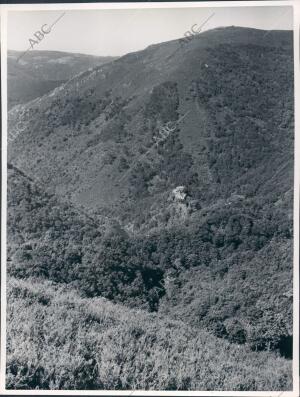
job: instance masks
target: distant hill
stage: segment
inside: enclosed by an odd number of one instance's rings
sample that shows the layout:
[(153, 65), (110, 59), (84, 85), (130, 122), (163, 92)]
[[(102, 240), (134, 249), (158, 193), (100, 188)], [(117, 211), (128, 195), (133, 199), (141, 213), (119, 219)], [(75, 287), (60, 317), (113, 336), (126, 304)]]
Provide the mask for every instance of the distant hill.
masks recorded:
[(63, 52), (55, 51), (29, 51), (26, 53), (19, 51), (8, 50), (8, 109), (15, 105), (24, 103), (37, 97), (47, 93), (62, 83), (66, 81), (75, 75), (89, 68), (109, 62), (116, 58), (110, 57), (101, 57)]

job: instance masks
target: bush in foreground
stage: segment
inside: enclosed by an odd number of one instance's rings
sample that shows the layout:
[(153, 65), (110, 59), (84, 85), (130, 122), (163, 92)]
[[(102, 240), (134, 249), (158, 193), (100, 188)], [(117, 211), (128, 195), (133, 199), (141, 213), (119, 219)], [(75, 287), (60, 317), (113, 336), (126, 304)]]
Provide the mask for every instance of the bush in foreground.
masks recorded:
[(44, 281), (31, 279), (23, 281), (12, 278), (8, 282), (7, 367), (7, 389), (76, 389), (197, 390), (290, 390), (292, 386), (292, 363), (271, 352), (255, 352), (247, 350), (245, 346), (232, 345), (207, 333), (188, 326), (180, 321), (173, 321), (155, 314), (126, 308), (101, 298), (88, 299), (79, 297), (73, 290)]

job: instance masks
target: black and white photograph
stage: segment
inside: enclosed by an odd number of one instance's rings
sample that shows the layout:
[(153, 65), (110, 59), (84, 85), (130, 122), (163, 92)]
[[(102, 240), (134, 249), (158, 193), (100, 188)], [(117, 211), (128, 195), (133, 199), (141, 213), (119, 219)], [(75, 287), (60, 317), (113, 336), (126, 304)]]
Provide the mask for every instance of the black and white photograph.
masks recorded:
[(220, 2), (53, 4), (1, 6), (2, 189), (1, 342), (1, 394), (38, 395), (55, 393), (85, 395), (254, 396), (299, 397), (299, 121), (295, 112), (299, 99), (299, 8), (294, 1)]

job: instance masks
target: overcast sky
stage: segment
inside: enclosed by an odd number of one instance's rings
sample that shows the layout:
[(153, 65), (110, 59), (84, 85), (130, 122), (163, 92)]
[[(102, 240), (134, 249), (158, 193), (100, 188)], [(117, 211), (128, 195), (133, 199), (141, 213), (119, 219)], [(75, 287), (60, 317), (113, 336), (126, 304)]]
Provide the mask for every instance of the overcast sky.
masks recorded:
[[(38, 50), (55, 50), (82, 53), (105, 56), (107, 55), (116, 56), (143, 49), (149, 45), (182, 37), (186, 31), (190, 30), (192, 25), (197, 24), (198, 28), (208, 17), (214, 14), (204, 26), (202, 31), (217, 27), (235, 25), (269, 30), (278, 29), (292, 29), (293, 24), (292, 17), (292, 7), (282, 6), (283, 7), (256, 7), (196, 8), (109, 10), (93, 10), (67, 11), (57, 22), (52, 29), (33, 49)], [(8, 49), (24, 51), (30, 46), (29, 38), (34, 38), (34, 33), (44, 25), (44, 31), (61, 16), (64, 11), (8, 11)]]

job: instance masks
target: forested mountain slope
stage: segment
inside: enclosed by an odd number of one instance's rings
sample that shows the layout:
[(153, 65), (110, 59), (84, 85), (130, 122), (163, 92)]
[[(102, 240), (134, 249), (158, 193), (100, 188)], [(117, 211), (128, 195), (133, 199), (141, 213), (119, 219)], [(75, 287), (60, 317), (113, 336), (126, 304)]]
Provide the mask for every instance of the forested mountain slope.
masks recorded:
[(49, 279), (55, 282), (70, 284), (87, 297), (102, 296), (116, 302), (150, 311), (158, 311), (163, 314), (209, 330), (217, 336), (239, 344), (248, 344), (253, 350), (278, 349), (287, 357), (291, 357), (292, 316), (292, 224), (286, 218), (286, 206), (282, 203), (270, 204), (267, 199), (260, 207), (254, 202), (228, 204), (210, 211), (208, 215), (172, 228), (161, 229), (150, 236), (129, 236), (117, 223), (105, 229), (88, 216), (72, 207), (69, 203), (59, 201), (38, 182), (30, 180), (13, 166), (9, 164), (8, 227), (8, 273), (19, 278), (35, 277)]
[[(264, 31), (235, 27), (213, 30), (199, 35), (183, 47), (176, 41), (151, 46), (143, 51), (126, 55), (113, 62), (77, 76), (31, 105), (27, 104), (20, 117), (20, 107), (9, 113), (10, 126), (20, 120), (29, 127), (17, 137), (9, 149), (9, 160), (30, 175), (34, 175), (48, 185), (53, 186), (58, 194), (66, 195), (75, 203), (100, 214), (112, 213), (125, 224), (132, 221), (138, 229), (149, 215), (155, 221), (158, 208), (166, 209), (166, 199), (174, 188), (182, 185), (186, 187), (195, 207), (200, 208), (221, 198), (226, 199), (236, 194), (248, 197), (263, 195), (280, 196), (292, 186), (293, 140), (293, 91), (292, 33), (287, 31), (273, 31), (266, 35)], [(170, 121), (177, 121), (182, 114), (187, 116), (178, 123), (178, 127), (156, 150), (154, 143), (160, 126)]]

